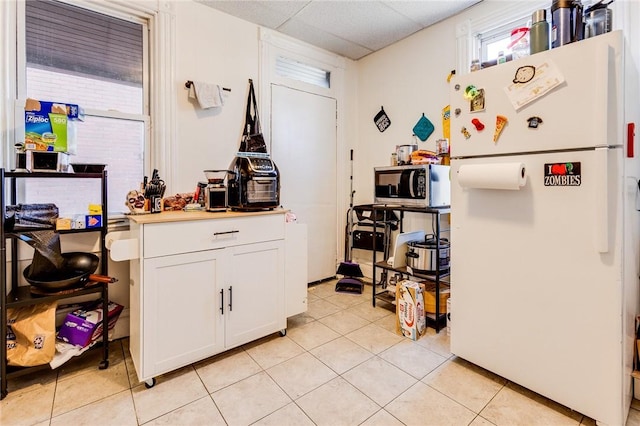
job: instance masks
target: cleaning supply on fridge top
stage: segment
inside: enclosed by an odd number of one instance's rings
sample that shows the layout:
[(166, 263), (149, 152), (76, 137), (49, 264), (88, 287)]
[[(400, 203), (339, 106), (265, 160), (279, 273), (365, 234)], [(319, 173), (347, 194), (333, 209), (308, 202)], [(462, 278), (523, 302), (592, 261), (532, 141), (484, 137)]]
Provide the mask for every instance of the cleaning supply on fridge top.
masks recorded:
[(549, 24), (546, 19), (546, 9), (541, 9), (536, 11), (532, 15), (532, 24), (530, 30), (530, 54), (538, 53), (549, 49)]

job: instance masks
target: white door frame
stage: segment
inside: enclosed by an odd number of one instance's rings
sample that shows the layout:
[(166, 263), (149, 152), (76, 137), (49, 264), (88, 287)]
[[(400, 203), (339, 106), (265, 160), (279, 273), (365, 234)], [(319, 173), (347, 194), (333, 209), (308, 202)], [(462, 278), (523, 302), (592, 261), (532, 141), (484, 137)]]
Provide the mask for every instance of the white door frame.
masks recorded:
[[(340, 258), (344, 251), (344, 235), (345, 217), (347, 206), (348, 181), (344, 166), (347, 158), (346, 152), (345, 119), (345, 95), (344, 86), (346, 62), (344, 58), (271, 30), (261, 27), (259, 48), (260, 56), (258, 93), (262, 132), (267, 142), (271, 147), (271, 85), (275, 84), (335, 99), (337, 107), (336, 151), (337, 157), (336, 220), (336, 253)], [(331, 72), (330, 88), (324, 88), (278, 75), (275, 71), (276, 59), (280, 55), (285, 56)]]

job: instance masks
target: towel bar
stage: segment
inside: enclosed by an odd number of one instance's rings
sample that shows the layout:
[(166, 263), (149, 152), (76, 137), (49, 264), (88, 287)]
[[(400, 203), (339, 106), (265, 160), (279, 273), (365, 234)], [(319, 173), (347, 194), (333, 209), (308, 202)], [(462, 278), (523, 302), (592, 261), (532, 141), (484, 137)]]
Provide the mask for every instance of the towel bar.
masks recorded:
[[(186, 80), (185, 86), (186, 88), (190, 88), (193, 83), (193, 81), (189, 80), (187, 82)], [(221, 88), (225, 91), (231, 92), (231, 89), (229, 88), (223, 88), (225, 87)]]

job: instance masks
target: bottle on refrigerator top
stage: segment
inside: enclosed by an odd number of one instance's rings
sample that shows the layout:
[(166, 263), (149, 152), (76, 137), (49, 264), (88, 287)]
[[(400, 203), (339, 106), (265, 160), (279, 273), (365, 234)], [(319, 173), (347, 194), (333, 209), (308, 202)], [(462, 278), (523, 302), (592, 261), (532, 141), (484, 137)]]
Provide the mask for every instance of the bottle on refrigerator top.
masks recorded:
[(479, 59), (473, 59), (471, 63), (470, 70), (472, 72), (477, 71), (481, 69), (481, 65)]
[(505, 63), (506, 61), (506, 56), (505, 56), (503, 51), (499, 51), (497, 59), (497, 64)]
[(509, 45), (511, 49), (512, 53), (512, 59), (515, 60), (524, 57), (528, 56), (530, 52), (529, 41), (529, 28), (522, 27), (514, 29), (511, 33), (511, 41)]
[(541, 9), (536, 11), (532, 15), (532, 24), (530, 30), (530, 54), (538, 53), (549, 49), (549, 24), (546, 19), (546, 9)]

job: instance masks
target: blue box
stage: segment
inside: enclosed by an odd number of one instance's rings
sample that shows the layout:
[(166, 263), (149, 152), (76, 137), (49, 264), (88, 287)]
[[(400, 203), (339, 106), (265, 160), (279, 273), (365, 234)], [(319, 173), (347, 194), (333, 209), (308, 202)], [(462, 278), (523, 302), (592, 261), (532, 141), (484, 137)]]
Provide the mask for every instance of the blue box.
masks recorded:
[(85, 228), (98, 228), (102, 227), (102, 215), (85, 215)]

